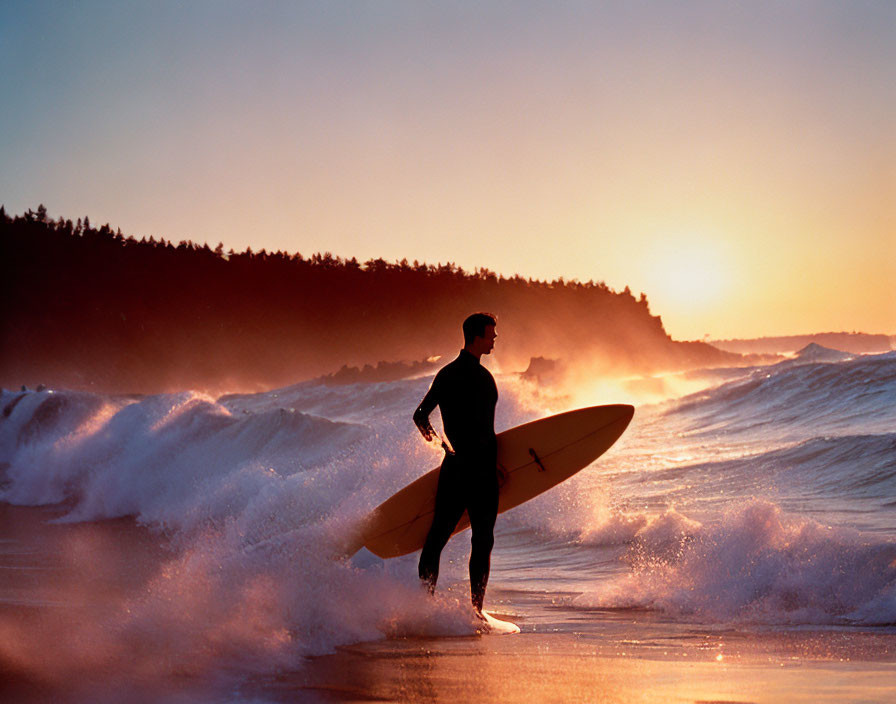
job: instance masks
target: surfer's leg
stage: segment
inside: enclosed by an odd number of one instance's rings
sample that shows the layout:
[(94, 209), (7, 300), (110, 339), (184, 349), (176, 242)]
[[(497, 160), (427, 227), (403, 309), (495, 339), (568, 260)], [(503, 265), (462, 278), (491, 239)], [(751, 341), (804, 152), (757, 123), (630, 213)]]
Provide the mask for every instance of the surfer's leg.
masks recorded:
[(477, 611), (482, 611), (490, 567), (490, 555), (494, 542), (494, 529), (498, 506), (498, 489), (497, 478), (493, 472), (486, 472), (483, 480), (474, 495), (470, 497), (467, 507), (471, 523), (472, 537), (472, 548), (469, 566), (472, 602)]
[(418, 568), (419, 577), (430, 592), (434, 593), (436, 583), (438, 578), (440, 555), (462, 515), (465, 508), (457, 468), (452, 458), (446, 457), (440, 472), (433, 521), (420, 556)]

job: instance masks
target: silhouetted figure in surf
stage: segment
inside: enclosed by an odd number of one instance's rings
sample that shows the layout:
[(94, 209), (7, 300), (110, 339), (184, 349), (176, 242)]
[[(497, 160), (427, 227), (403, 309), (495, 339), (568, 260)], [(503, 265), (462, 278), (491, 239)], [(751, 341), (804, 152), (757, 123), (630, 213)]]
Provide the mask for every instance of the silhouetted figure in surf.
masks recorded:
[(433, 594), (439, 570), (440, 554), (465, 510), (469, 515), (472, 532), (472, 550), (469, 565), (472, 601), (477, 612), (481, 612), (489, 573), (490, 555), (494, 541), (493, 532), (497, 513), (499, 484), (494, 416), (498, 395), (496, 384), (490, 372), (480, 364), (480, 357), (492, 351), (496, 337), (496, 318), (491, 314), (475, 313), (463, 322), (464, 346), (458, 357), (438, 372), (430, 388), (414, 414), (414, 421), (426, 440), (431, 441), (438, 437), (428, 418), (435, 407), (439, 406), (446, 436), (450, 443), (440, 470), (433, 522), (419, 560), (419, 577)]

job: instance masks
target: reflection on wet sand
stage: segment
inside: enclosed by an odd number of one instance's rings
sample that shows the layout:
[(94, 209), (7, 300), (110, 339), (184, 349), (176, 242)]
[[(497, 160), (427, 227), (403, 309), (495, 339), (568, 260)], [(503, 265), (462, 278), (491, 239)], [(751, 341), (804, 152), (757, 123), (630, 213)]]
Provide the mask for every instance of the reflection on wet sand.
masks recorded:
[[(284, 675), (260, 685), (265, 695), (281, 702), (307, 696), (323, 701), (506, 702), (532, 701), (543, 702), (799, 702), (888, 701), (896, 690), (896, 669), (887, 637), (858, 638), (834, 633), (817, 633), (795, 638), (759, 635), (709, 638), (686, 644), (629, 641), (610, 644), (611, 648), (627, 647), (616, 655), (606, 655), (609, 646), (585, 635), (524, 633), (520, 636), (391, 641), (367, 644), (342, 649), (336, 654), (312, 659), (304, 671)], [(854, 663), (846, 656), (850, 651), (873, 659)]]

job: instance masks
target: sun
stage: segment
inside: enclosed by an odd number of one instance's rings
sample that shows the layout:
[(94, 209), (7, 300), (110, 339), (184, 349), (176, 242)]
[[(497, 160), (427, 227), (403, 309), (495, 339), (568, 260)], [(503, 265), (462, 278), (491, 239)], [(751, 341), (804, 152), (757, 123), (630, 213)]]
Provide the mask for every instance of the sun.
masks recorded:
[(646, 252), (648, 294), (651, 299), (682, 311), (698, 311), (718, 306), (727, 295), (731, 285), (732, 275), (732, 263), (726, 252), (723, 242), (706, 238), (666, 236)]

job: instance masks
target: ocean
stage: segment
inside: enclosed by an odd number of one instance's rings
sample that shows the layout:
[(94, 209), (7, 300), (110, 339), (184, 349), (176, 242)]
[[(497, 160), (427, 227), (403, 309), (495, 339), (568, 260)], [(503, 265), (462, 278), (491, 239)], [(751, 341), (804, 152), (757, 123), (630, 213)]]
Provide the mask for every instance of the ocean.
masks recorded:
[[(148, 396), (105, 395), (59, 389), (4, 391), (0, 397), (0, 672), (8, 675), (10, 697), (97, 700), (139, 690), (144, 701), (237, 701), (350, 700), (356, 695), (314, 678), (328, 658), (371, 644), (379, 657), (411, 647), (456, 653), (480, 638), (470, 612), (467, 573), (469, 531), (453, 537), (443, 554), (438, 596), (429, 598), (416, 581), (416, 554), (384, 561), (363, 550), (347, 560), (337, 555), (353, 528), (375, 505), (440, 462), (440, 450), (423, 442), (410, 419), (432, 376), (391, 382), (334, 385), (310, 381), (263, 393), (211, 395), (192, 391)], [(752, 658), (775, 663), (795, 658), (885, 663), (882, 702), (896, 692), (896, 583), (896, 353), (859, 356), (812, 351), (774, 365), (671, 375), (646, 397), (638, 384), (604, 381), (551, 390), (515, 374), (498, 374), (497, 430), (587, 404), (635, 403), (635, 418), (625, 434), (604, 456), (559, 487), (498, 517), (486, 607), (520, 624), (524, 633), (487, 642), (548, 643), (558, 637), (579, 656), (708, 662)]]

